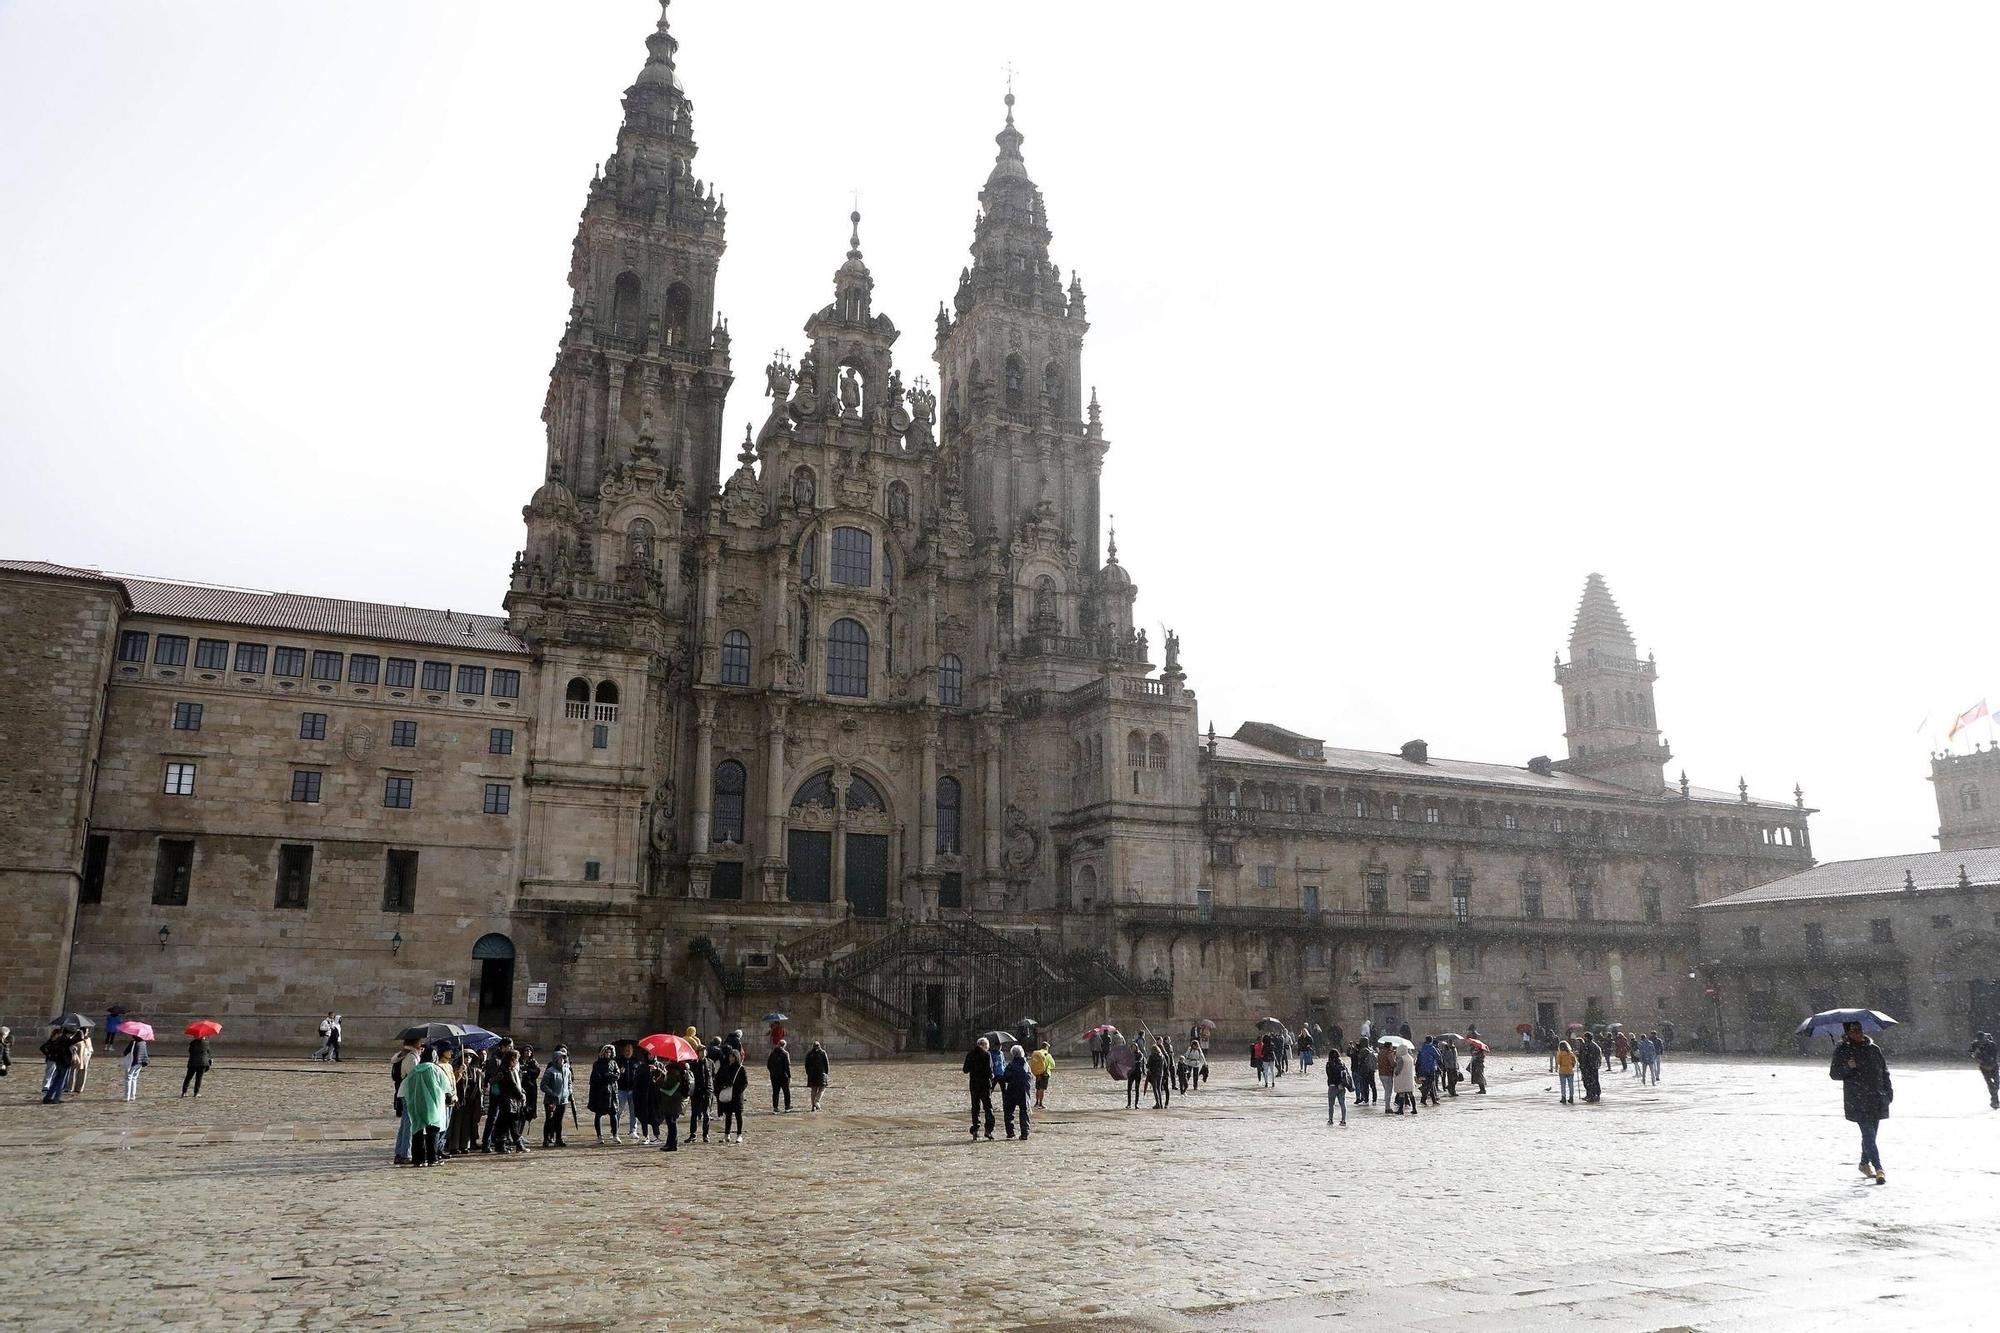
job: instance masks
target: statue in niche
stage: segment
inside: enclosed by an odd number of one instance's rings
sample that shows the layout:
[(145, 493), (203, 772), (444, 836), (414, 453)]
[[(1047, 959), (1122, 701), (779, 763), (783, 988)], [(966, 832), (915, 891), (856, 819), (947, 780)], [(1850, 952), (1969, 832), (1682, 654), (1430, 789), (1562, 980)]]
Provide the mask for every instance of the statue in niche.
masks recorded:
[(859, 415), (862, 398), (860, 377), (852, 366), (842, 368), (839, 384), (839, 398), (842, 416), (851, 418)]
[(893, 433), (901, 434), (909, 428), (912, 419), (905, 405), (906, 392), (903, 386), (900, 371), (891, 371), (886, 397), (889, 414), (889, 426)]
[(796, 470), (793, 476), (792, 492), (794, 505), (800, 509), (809, 510), (813, 508), (816, 502), (816, 477), (810, 468), (802, 466)]
[(910, 519), (908, 488), (900, 483), (894, 483), (888, 490), (888, 517), (892, 525), (900, 527), (906, 526)]
[(796, 375), (796, 388), (790, 403), (795, 417), (802, 419), (811, 417), (817, 409), (817, 371), (815, 357), (808, 351), (802, 356)]
[(637, 518), (627, 528), (627, 564), (642, 569), (651, 570), (654, 559), (654, 527), (647, 519)]
[(1172, 675), (1181, 673), (1179, 660), (1180, 642), (1178, 635), (1168, 628), (1165, 632), (1165, 661), (1164, 674)]

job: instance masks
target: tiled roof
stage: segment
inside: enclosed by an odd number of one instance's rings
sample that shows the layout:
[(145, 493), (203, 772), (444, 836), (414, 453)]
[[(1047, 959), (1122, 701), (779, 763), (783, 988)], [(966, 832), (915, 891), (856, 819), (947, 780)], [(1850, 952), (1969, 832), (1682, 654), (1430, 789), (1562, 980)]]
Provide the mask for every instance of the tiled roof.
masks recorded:
[(1923, 853), (1832, 862), (1703, 904), (1700, 909), (1813, 899), (1823, 899), (1906, 891), (1912, 883), (1918, 892), (1959, 886), (1961, 865), (1973, 885), (2000, 886), (2000, 847)]
[(503, 618), (424, 608), (191, 584), (168, 583), (34, 561), (0, 561), (0, 568), (67, 578), (103, 580), (123, 586), (136, 614), (274, 630), (375, 639), (518, 655), (527, 651), (523, 642), (507, 631)]

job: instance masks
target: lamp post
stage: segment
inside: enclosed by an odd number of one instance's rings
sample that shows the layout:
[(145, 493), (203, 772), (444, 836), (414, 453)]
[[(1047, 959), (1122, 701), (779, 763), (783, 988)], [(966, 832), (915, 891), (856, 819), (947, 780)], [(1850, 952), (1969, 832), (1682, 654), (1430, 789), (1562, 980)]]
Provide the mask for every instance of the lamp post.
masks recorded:
[(393, 933), (390, 941), (392, 956), (398, 956), (404, 941), (399, 931)]
[[(1703, 992), (1711, 1002), (1715, 1029), (1715, 1050), (1720, 1053), (1726, 1050), (1723, 1028), (1722, 999), (1719, 975), (1720, 960), (1714, 960), (1707, 966), (1708, 980)], [(1700, 983), (1701, 979), (1699, 970), (1688, 974), (1690, 980)]]
[(170, 938), (170, 930), (168, 926), (162, 925), (157, 934), (157, 939), (162, 951), (168, 946)]

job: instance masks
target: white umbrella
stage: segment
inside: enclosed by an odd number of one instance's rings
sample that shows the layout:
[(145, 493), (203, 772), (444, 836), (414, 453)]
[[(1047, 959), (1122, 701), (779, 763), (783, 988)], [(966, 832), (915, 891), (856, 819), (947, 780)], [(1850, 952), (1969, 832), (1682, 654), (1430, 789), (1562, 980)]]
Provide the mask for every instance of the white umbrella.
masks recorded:
[(1383, 1036), (1377, 1040), (1377, 1045), (1388, 1045), (1407, 1050), (1415, 1050), (1413, 1044), (1408, 1040), (1396, 1035)]

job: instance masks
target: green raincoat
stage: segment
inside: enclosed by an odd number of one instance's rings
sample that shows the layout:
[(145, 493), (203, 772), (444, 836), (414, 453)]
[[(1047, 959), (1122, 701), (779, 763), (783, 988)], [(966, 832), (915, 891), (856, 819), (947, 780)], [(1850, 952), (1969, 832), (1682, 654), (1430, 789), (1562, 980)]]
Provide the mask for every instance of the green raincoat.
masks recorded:
[(419, 1131), (428, 1128), (444, 1130), (450, 1120), (445, 1098), (454, 1092), (450, 1079), (436, 1063), (418, 1063), (405, 1078), (400, 1088), (412, 1129)]

